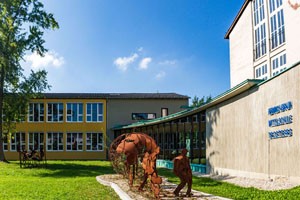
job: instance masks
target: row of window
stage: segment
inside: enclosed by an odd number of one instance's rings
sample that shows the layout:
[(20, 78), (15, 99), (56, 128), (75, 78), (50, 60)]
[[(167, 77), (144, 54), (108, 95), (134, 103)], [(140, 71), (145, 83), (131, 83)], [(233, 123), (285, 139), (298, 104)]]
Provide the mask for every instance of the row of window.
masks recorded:
[[(67, 104), (59, 103), (47, 103), (46, 106), (47, 110), (46, 111), (46, 116), (47, 122), (62, 122), (65, 120), (65, 116), (67, 122), (83, 122), (83, 103), (65, 103)], [(102, 122), (103, 120), (103, 103), (86, 103), (86, 112), (85, 114), (86, 118), (86, 122)], [(45, 107), (44, 109), (45, 104), (43, 103), (30, 103), (29, 105), (28, 120), (30, 122), (43, 122), (46, 120), (44, 119), (45, 113)], [(66, 111), (65, 109), (66, 106)]]
[[(284, 52), (281, 53), (271, 59), (271, 72), (272, 76), (274, 76), (278, 74), (284, 70), (286, 69), (286, 62), (287, 64), (286, 57), (286, 53)], [(267, 79), (268, 77), (268, 66), (267, 64), (263, 64), (255, 68), (255, 78), (260, 79)]]
[(265, 64), (261, 66), (256, 68), (255, 73), (256, 71), (255, 76), (257, 79), (262, 79), (266, 80), (268, 77), (268, 69), (267, 64)]
[[(267, 49), (266, 42), (267, 38), (266, 31), (266, 27), (267, 21), (265, 15), (265, 11), (266, 7), (265, 4), (265, 0), (254, 0), (253, 3), (253, 7), (254, 29), (254, 50), (255, 54), (254, 58), (257, 59), (261, 57), (267, 53)], [(269, 13), (270, 35), (270, 49), (272, 50), (285, 42), (285, 26), (282, 0), (269, 0), (269, 7)]]
[[(46, 151), (84, 151), (84, 144), (85, 146), (85, 151), (103, 151), (103, 133), (88, 132), (84, 134), (80, 132), (66, 132), (66, 141), (64, 141), (64, 134), (61, 132), (49, 132), (45, 134), (42, 132), (29, 132), (28, 137), (27, 150), (31, 151), (32, 150), (37, 150), (46, 149)], [(7, 152), (9, 147), (11, 152), (12, 151), (26, 150), (25, 133), (20, 131), (19, 133), (15, 133), (11, 134), (10, 138), (10, 142), (8, 144), (8, 137), (4, 138), (3, 149)], [(46, 145), (46, 148), (43, 146)]]

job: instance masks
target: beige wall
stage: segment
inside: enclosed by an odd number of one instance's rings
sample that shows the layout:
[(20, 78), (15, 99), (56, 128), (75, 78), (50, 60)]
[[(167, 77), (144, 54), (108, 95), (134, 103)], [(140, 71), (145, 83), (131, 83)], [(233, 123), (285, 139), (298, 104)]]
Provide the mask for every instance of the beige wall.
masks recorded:
[(161, 117), (161, 108), (168, 108), (169, 115), (170, 114), (181, 111), (182, 110), (181, 106), (185, 105), (186, 107), (188, 104), (188, 99), (131, 99), (109, 99), (107, 102), (107, 114), (108, 112), (107, 121), (107, 125), (108, 135), (112, 140), (113, 136), (113, 131), (109, 130), (117, 125), (123, 125), (130, 124), (136, 122), (135, 120), (132, 120), (132, 113), (156, 113), (156, 118)]
[[(212, 173), (225, 174), (241, 176), (247, 176), (261, 178), (265, 178), (277, 176), (283, 176), (290, 177), (296, 180), (300, 181), (300, 125), (299, 120), (300, 106), (300, 65), (254, 88), (218, 105), (207, 110), (207, 121), (206, 128), (207, 132), (206, 141), (207, 147), (206, 154), (208, 166), (208, 170)], [(268, 127), (268, 120), (288, 115), (293, 115), (293, 123), (276, 127)], [(268, 108), (276, 106), (289, 101), (293, 103), (293, 109), (272, 116), (268, 115)], [(268, 132), (291, 128), (294, 136), (269, 140)]]

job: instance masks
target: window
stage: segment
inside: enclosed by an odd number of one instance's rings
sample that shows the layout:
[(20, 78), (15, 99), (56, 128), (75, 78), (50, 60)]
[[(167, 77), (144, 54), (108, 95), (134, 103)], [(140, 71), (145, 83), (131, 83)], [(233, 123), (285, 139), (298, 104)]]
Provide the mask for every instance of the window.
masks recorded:
[(67, 103), (67, 122), (82, 122), (83, 120), (83, 104), (81, 103)]
[(86, 106), (87, 110), (86, 108), (86, 121), (89, 122), (102, 122), (103, 120), (103, 104), (101, 103), (87, 103)]
[(169, 116), (168, 115), (168, 108), (162, 108), (161, 111), (161, 117)]
[(254, 24), (254, 43), (255, 41), (254, 48), (254, 56), (256, 60), (266, 54), (266, 26), (265, 19), (264, 0), (255, 0), (254, 2), (253, 0), (253, 4), (254, 12), (253, 10)]
[(103, 151), (103, 134), (101, 133), (87, 133), (86, 136), (86, 150), (89, 151)]
[(156, 114), (154, 113), (132, 113), (132, 120), (147, 120), (154, 119), (156, 118)]
[(286, 69), (286, 61), (287, 63), (286, 57), (286, 53), (285, 52), (278, 54), (278, 55), (271, 59), (272, 69), (272, 76), (274, 76), (278, 74)]
[(269, 0), (270, 6), (269, 12), (270, 12), (270, 26), (271, 32), (270, 30), (271, 37), (270, 35), (271, 41), (271, 49), (273, 49), (277, 47), (285, 42), (285, 27), (283, 9), (283, 5), (282, 0)]
[(47, 133), (47, 151), (63, 151), (63, 133), (52, 132), (48, 132), (50, 133)]
[(15, 151), (19, 150), (21, 151), (25, 150), (25, 133), (21, 133), (17, 132), (19, 133), (12, 133), (11, 138), (10, 145), (10, 149), (11, 151)]
[(29, 147), (28, 145), (28, 150), (36, 150), (41, 151), (39, 150), (44, 149), (44, 133), (40, 132), (30, 132), (28, 136), (29, 136), (28, 141), (29, 139), (28, 143)]
[(67, 133), (67, 144), (66, 142), (67, 151), (82, 151), (83, 149), (83, 140), (82, 133)]
[(264, 79), (264, 80), (268, 79), (269, 75), (268, 77), (268, 68), (267, 64), (262, 64), (264, 65), (261, 65), (255, 68), (255, 78), (258, 79)]
[(63, 120), (63, 103), (48, 103), (48, 104), (47, 121), (50, 122), (62, 122)]
[(6, 135), (4, 136), (3, 137), (3, 149), (4, 151), (8, 151), (8, 139)]
[(42, 103), (30, 103), (29, 106), (29, 114), (28, 112), (29, 118), (28, 116), (29, 122), (43, 122), (44, 120), (44, 104)]

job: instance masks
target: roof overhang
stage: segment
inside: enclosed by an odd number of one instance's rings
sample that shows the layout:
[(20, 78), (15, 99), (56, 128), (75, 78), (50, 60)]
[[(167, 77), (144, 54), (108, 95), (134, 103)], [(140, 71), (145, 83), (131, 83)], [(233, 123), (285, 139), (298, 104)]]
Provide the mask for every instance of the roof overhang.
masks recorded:
[(242, 6), (238, 13), (233, 22), (226, 33), (224, 37), (225, 39), (229, 39), (229, 36), (232, 31), (240, 18), (247, 6), (250, 1), (253, 1), (251, 0), (245, 0), (245, 1)]

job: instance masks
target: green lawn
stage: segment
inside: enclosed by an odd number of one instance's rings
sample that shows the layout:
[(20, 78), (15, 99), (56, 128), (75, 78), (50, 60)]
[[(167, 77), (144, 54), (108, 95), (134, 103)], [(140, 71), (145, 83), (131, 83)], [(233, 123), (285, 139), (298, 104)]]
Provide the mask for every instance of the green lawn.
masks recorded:
[(66, 199), (74, 200), (78, 199), (112, 199), (114, 200), (119, 198), (115, 192), (110, 188), (104, 186), (97, 182), (95, 176), (103, 174), (109, 174), (114, 173), (110, 164), (110, 162), (102, 161), (48, 161), (48, 165), (47, 168), (43, 168), (21, 169), (18, 162), (12, 162), (8, 164), (0, 162), (0, 200), (21, 199), (23, 200), (28, 199), (55, 199), (59, 200)]
[[(261, 200), (265, 199), (272, 200), (300, 200), (300, 186), (292, 189), (287, 190), (271, 191), (265, 191), (253, 188), (245, 188), (233, 185), (225, 182), (217, 181), (207, 178), (193, 177), (193, 184), (192, 189), (215, 195), (229, 198), (234, 199), (254, 199)], [(160, 167), (158, 170), (159, 175), (167, 177), (169, 181), (178, 184), (180, 180), (176, 177), (175, 177), (171, 170), (165, 169)]]
[[(0, 199), (10, 200), (11, 199), (55, 199), (59, 200), (68, 199), (73, 200), (80, 199), (109, 199), (119, 199), (115, 192), (110, 188), (102, 185), (96, 181), (95, 176), (103, 174), (112, 174), (114, 172), (109, 162), (105, 161), (48, 161), (48, 168), (43, 168), (21, 169), (18, 162), (12, 162), (8, 164), (0, 162)], [(300, 187), (287, 190), (273, 191), (264, 191), (253, 188), (242, 188), (235, 185), (206, 178), (193, 177), (193, 189), (219, 196), (235, 199), (275, 199), (279, 200), (300, 199)], [(159, 175), (167, 177), (170, 182), (179, 183), (179, 179), (175, 177), (171, 170), (159, 168)]]

